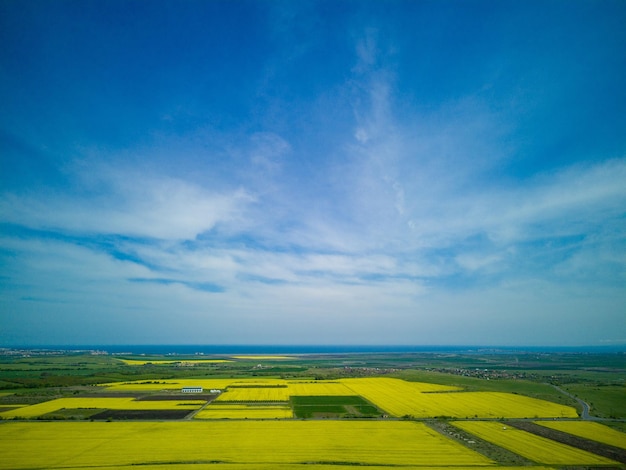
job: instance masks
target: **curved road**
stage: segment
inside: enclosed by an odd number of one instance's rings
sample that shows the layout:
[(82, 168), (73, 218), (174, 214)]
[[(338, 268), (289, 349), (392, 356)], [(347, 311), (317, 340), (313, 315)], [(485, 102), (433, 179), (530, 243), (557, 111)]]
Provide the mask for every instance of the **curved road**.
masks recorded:
[(590, 408), (589, 404), (577, 397), (557, 386), (553, 384), (548, 384), (550, 385), (561, 393), (577, 401), (581, 405), (582, 409), (581, 420), (593, 420), (598, 421), (603, 419), (595, 417), (589, 415)]

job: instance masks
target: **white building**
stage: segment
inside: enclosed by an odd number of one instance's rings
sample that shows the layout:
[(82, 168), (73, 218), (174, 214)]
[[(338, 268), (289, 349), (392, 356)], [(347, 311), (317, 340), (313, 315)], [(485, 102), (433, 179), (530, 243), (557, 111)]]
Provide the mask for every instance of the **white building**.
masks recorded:
[(201, 393), (203, 392), (203, 388), (199, 386), (195, 386), (197, 387), (183, 387), (181, 390), (182, 393)]

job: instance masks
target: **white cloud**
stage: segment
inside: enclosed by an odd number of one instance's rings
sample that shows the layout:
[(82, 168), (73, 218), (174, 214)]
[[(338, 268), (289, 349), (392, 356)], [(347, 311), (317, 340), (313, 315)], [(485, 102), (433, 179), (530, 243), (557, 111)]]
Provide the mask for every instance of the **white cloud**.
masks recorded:
[(4, 221), (33, 228), (58, 230), (82, 233), (111, 234), (168, 239), (193, 239), (199, 234), (214, 228), (216, 224), (233, 222), (242, 217), (245, 207), (254, 199), (243, 189), (219, 192), (208, 191), (192, 183), (162, 175), (146, 175), (134, 170), (127, 171), (93, 168), (95, 174), (89, 177), (98, 185), (98, 192), (88, 190), (81, 193), (42, 191), (22, 195), (4, 194), (0, 203)]
[(498, 263), (502, 260), (502, 256), (494, 254), (484, 255), (476, 253), (463, 253), (456, 257), (457, 263), (464, 269), (471, 271), (484, 270)]
[(507, 190), (499, 190), (481, 195), (478, 210), (472, 214), (476, 224), (495, 239), (512, 242), (545, 237), (595, 233), (603, 230), (606, 224), (618, 224), (617, 220), (626, 202), (626, 188), (623, 183), (626, 179), (626, 160), (613, 160), (592, 165), (567, 168), (552, 175), (540, 177), (518, 187)]
[(374, 28), (367, 28), (364, 35), (361, 36), (356, 42), (356, 53), (358, 61), (353, 70), (357, 73), (362, 73), (371, 70), (376, 64), (380, 53), (377, 39), (378, 31)]
[(210, 282), (222, 285), (229, 289), (245, 291), (247, 282), (280, 283), (307, 285), (317, 285), (329, 283), (373, 285), (380, 284), (403, 277), (410, 278), (424, 272), (416, 262), (402, 262), (393, 256), (378, 254), (339, 254), (274, 252), (270, 250), (221, 247), (187, 248), (183, 246), (177, 246), (170, 248), (126, 242), (123, 248), (157, 269), (151, 277), (160, 278), (165, 274), (172, 278), (194, 282)]
[(272, 173), (280, 169), (281, 165), (279, 159), (285, 155), (291, 148), (287, 141), (275, 133), (263, 132), (253, 134), (250, 139), (252, 144), (251, 159), (253, 165), (260, 167), (264, 170)]

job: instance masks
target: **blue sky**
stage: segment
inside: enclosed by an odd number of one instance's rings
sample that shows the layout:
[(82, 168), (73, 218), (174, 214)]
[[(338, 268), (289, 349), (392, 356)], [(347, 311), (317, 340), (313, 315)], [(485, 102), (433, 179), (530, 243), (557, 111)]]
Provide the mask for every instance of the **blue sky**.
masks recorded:
[(249, 344), (596, 345), (626, 343), (626, 5), (622, 0), (438, 1), (37, 1), (3, 0), (0, 11), (0, 344)]

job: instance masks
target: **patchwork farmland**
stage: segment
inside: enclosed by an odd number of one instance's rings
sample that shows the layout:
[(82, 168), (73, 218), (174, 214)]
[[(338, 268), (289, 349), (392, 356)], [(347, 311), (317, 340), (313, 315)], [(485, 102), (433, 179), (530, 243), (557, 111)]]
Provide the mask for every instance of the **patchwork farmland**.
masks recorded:
[[(256, 374), (228, 377), (157, 377), (104, 383), (73, 389), (71, 396), (53, 396), (33, 402), (28, 396), (4, 392), (0, 399), (0, 470), (63, 469), (124, 469), (245, 470), (259, 469), (338, 470), (364, 466), (383, 469), (509, 469), (527, 467), (537, 470), (573, 467), (616, 468), (626, 470), (625, 433), (598, 423), (579, 421), (577, 409), (566, 404), (505, 391), (469, 389), (457, 383), (433, 383), (386, 376), (317, 378), (260, 376)], [(181, 360), (126, 361), (124, 367), (155, 371), (189, 367)], [(564, 433), (574, 439), (595, 440), (596, 444), (577, 448), (533, 432), (537, 428)], [(232, 367), (234, 356), (226, 361), (221, 359), (197, 361), (197, 367)], [(256, 356), (253, 371), (258, 370), (258, 364), (265, 356)], [(276, 361), (293, 363), (293, 358)]]

